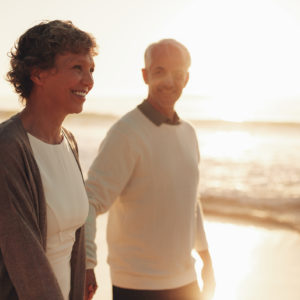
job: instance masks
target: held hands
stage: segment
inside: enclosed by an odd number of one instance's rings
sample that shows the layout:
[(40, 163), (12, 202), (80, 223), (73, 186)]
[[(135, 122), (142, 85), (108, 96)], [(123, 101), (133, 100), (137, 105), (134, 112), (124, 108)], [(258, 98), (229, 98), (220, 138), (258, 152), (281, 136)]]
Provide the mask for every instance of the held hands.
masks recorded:
[(88, 269), (86, 270), (85, 287), (85, 293), (84, 300), (91, 300), (95, 294), (98, 287), (97, 284), (95, 276), (94, 269)]

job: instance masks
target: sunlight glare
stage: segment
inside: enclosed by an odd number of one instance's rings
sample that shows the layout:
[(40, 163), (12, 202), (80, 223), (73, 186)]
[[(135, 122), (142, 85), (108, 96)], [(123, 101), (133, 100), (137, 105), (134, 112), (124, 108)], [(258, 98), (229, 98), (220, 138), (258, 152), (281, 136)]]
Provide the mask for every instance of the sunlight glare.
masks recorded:
[(212, 118), (238, 122), (255, 119), (260, 110), (268, 109), (274, 99), (278, 97), (284, 98), (290, 95), (300, 95), (300, 60), (298, 54), (300, 50), (300, 40), (294, 38), (300, 34), (300, 22), (279, 6), (276, 1), (266, 0), (241, 1), (237, 0), (221, 1), (223, 0), (207, 1), (190, 0), (184, 11), (168, 23), (162, 31), (163, 35), (175, 38), (183, 42), (191, 52), (192, 60), (190, 71), (190, 79), (185, 93), (204, 94), (220, 98), (211, 105), (211, 110), (209, 114)]
[(214, 97), (210, 102), (208, 109), (208, 113), (218, 119), (226, 121), (235, 122), (242, 122), (250, 120), (255, 116), (255, 107), (259, 104), (260, 100), (258, 97), (254, 98), (255, 100), (249, 98), (241, 95), (239, 96), (227, 96), (223, 95), (223, 96)]
[[(224, 159), (229, 159), (235, 161), (241, 162), (248, 159), (247, 151), (256, 147), (257, 141), (252, 135), (246, 132), (237, 130), (230, 131), (218, 131), (208, 137), (206, 142), (201, 148), (201, 152), (203, 156), (208, 157), (216, 157)], [(201, 136), (197, 137), (200, 141)]]
[[(226, 299), (235, 300), (242, 300), (238, 298), (241, 289), (244, 285), (244, 281), (248, 278), (254, 264), (254, 258), (253, 253), (258, 246), (263, 242), (260, 232), (254, 227), (241, 227), (236, 225), (224, 223), (212, 223), (208, 222), (206, 230), (209, 240), (210, 250), (213, 262), (216, 281), (216, 290), (213, 300), (222, 300)], [(200, 287), (202, 287), (201, 271), (202, 263), (200, 259), (196, 259), (196, 268), (197, 276)], [(237, 243), (239, 244), (238, 249), (239, 253), (237, 253), (237, 249), (234, 245)], [(197, 257), (197, 254), (193, 253), (194, 257)]]

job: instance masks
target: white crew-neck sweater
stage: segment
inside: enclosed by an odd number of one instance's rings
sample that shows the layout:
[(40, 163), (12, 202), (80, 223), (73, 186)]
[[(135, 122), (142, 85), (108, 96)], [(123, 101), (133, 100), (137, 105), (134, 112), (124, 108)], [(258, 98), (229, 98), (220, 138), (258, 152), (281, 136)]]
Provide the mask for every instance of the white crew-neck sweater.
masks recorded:
[(108, 253), (108, 261), (111, 271), (112, 283), (118, 287), (137, 289), (166, 289), (179, 287), (196, 280), (196, 274), (194, 268), (194, 261), (191, 255), (192, 249), (203, 250), (207, 249), (207, 243), (204, 231), (200, 204), (197, 200), (198, 196), (199, 170), (198, 166), (199, 162), (198, 144), (194, 128), (188, 122), (182, 121), (177, 125), (169, 125), (164, 123), (158, 127), (152, 123), (137, 107), (119, 120), (109, 131), (101, 145), (98, 153), (88, 173), (88, 178), (86, 183), (90, 206), (89, 216), (86, 224), (87, 268), (92, 268), (96, 265), (95, 222), (96, 215), (103, 213), (109, 209), (109, 216), (107, 229)]
[(41, 176), (47, 207), (46, 213), (47, 215), (47, 240), (46, 255), (56, 277), (65, 300), (69, 299), (70, 286), (71, 282), (71, 269), (70, 262), (73, 245), (75, 241), (75, 231), (84, 224), (88, 213), (88, 201), (83, 181), (78, 165), (66, 138), (59, 144), (56, 145), (48, 144), (29, 134), (28, 135), (29, 139)]

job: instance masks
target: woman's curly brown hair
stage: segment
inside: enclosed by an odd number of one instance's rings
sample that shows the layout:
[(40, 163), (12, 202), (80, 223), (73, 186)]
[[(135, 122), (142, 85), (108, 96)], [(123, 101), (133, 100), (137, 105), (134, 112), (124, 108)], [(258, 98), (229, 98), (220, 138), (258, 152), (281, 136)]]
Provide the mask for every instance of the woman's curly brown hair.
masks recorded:
[(26, 101), (29, 97), (32, 91), (33, 83), (30, 78), (32, 69), (34, 68), (47, 69), (54, 67), (56, 55), (59, 54), (63, 54), (68, 52), (73, 53), (90, 53), (94, 56), (97, 55), (97, 43), (92, 35), (81, 30), (74, 26), (71, 21), (53, 20), (55, 21), (45, 21), (27, 30), (19, 39), (12, 50), (9, 53), (11, 68), (7, 74), (7, 80), (14, 86), (15, 90), (19, 95), (22, 102)]

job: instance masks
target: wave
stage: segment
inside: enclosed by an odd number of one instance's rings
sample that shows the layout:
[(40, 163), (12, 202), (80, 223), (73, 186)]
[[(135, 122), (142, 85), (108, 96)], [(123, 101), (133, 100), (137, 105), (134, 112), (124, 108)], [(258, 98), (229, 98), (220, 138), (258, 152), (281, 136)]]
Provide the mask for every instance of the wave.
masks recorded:
[(262, 226), (274, 226), (288, 229), (296, 231), (300, 233), (300, 205), (286, 205), (269, 207), (261, 205), (252, 205), (251, 203), (244, 201), (242, 202), (236, 199), (230, 199), (213, 196), (202, 195), (201, 198), (202, 207), (205, 215), (218, 217), (227, 219), (231, 219), (249, 224), (254, 224)]
[[(201, 176), (203, 192), (201, 196), (204, 212), (209, 215), (219, 216), (261, 224), (271, 224), (300, 231), (300, 199), (296, 190), (298, 182), (299, 167), (298, 160), (299, 146), (298, 139), (300, 123), (286, 122), (234, 122), (219, 120), (190, 120), (202, 134), (202, 146), (209, 145), (209, 140), (205, 140), (206, 136), (210, 136), (217, 131), (243, 130), (256, 133), (252, 136), (258, 136), (266, 143), (257, 148), (250, 148), (246, 157), (241, 163), (234, 156), (214, 156), (214, 152), (208, 152), (209, 156), (205, 157), (205, 151), (202, 152), (202, 163), (206, 164)], [(78, 115), (69, 115), (66, 120), (77, 132), (78, 142), (83, 135), (86, 140), (96, 142), (93, 129), (97, 130), (102, 129), (104, 133), (120, 116), (112, 114), (103, 114), (96, 112), (84, 112)], [(93, 148), (91, 143), (81, 142), (82, 152), (82, 160), (84, 164), (94, 156), (97, 146)], [(239, 193), (234, 189), (236, 181), (247, 184), (249, 192)], [(18, 110), (1, 110), (0, 117), (2, 121), (15, 114)], [(220, 186), (208, 192), (208, 188), (214, 185), (214, 181), (219, 182)], [(266, 155), (270, 161), (269, 167), (263, 159)], [(274, 135), (274, 140), (264, 140), (272, 134)], [(257, 183), (264, 185), (263, 189), (257, 189)], [(277, 182), (277, 190), (269, 182)], [(267, 193), (271, 194), (270, 199), (265, 198)], [(279, 174), (274, 181), (273, 173)], [(241, 175), (236, 179), (235, 172)], [(287, 147), (280, 147), (281, 143)], [(271, 141), (273, 146), (269, 147)], [(289, 140), (284, 138), (289, 136)], [(279, 159), (284, 156), (284, 160)]]
[[(231, 129), (238, 130), (238, 129), (245, 130), (250, 130), (253, 128), (262, 128), (269, 129), (284, 128), (289, 129), (291, 128), (300, 129), (300, 122), (292, 122), (288, 121), (284, 122), (280, 121), (281, 122), (271, 121), (273, 122), (267, 121), (253, 121), (235, 122), (216, 119), (188, 119), (195, 127), (204, 129), (207, 128), (218, 130), (233, 130)], [(114, 121), (120, 118), (121, 116), (117, 114), (104, 113), (92, 112), (84, 112), (78, 115), (69, 115), (68, 119), (80, 118), (79, 119), (93, 122), (94, 121), (98, 122), (105, 121)]]
[[(237, 122), (229, 121), (218, 119), (189, 119), (189, 121), (198, 127), (208, 127), (218, 129), (227, 130), (234, 129), (250, 129), (253, 127), (266, 127), (270, 128), (281, 127), (289, 128), (293, 127), (300, 128), (300, 122), (292, 122), (288, 121), (284, 122), (280, 121), (265, 121), (261, 120), (257, 121), (249, 121)], [(77, 119), (89, 121), (113, 121), (121, 117), (120, 115), (116, 114), (109, 113), (91, 112), (83, 112), (77, 115), (70, 115), (66, 118), (69, 120)], [(19, 110), (0, 110), (0, 119), (4, 120), (17, 113)]]

